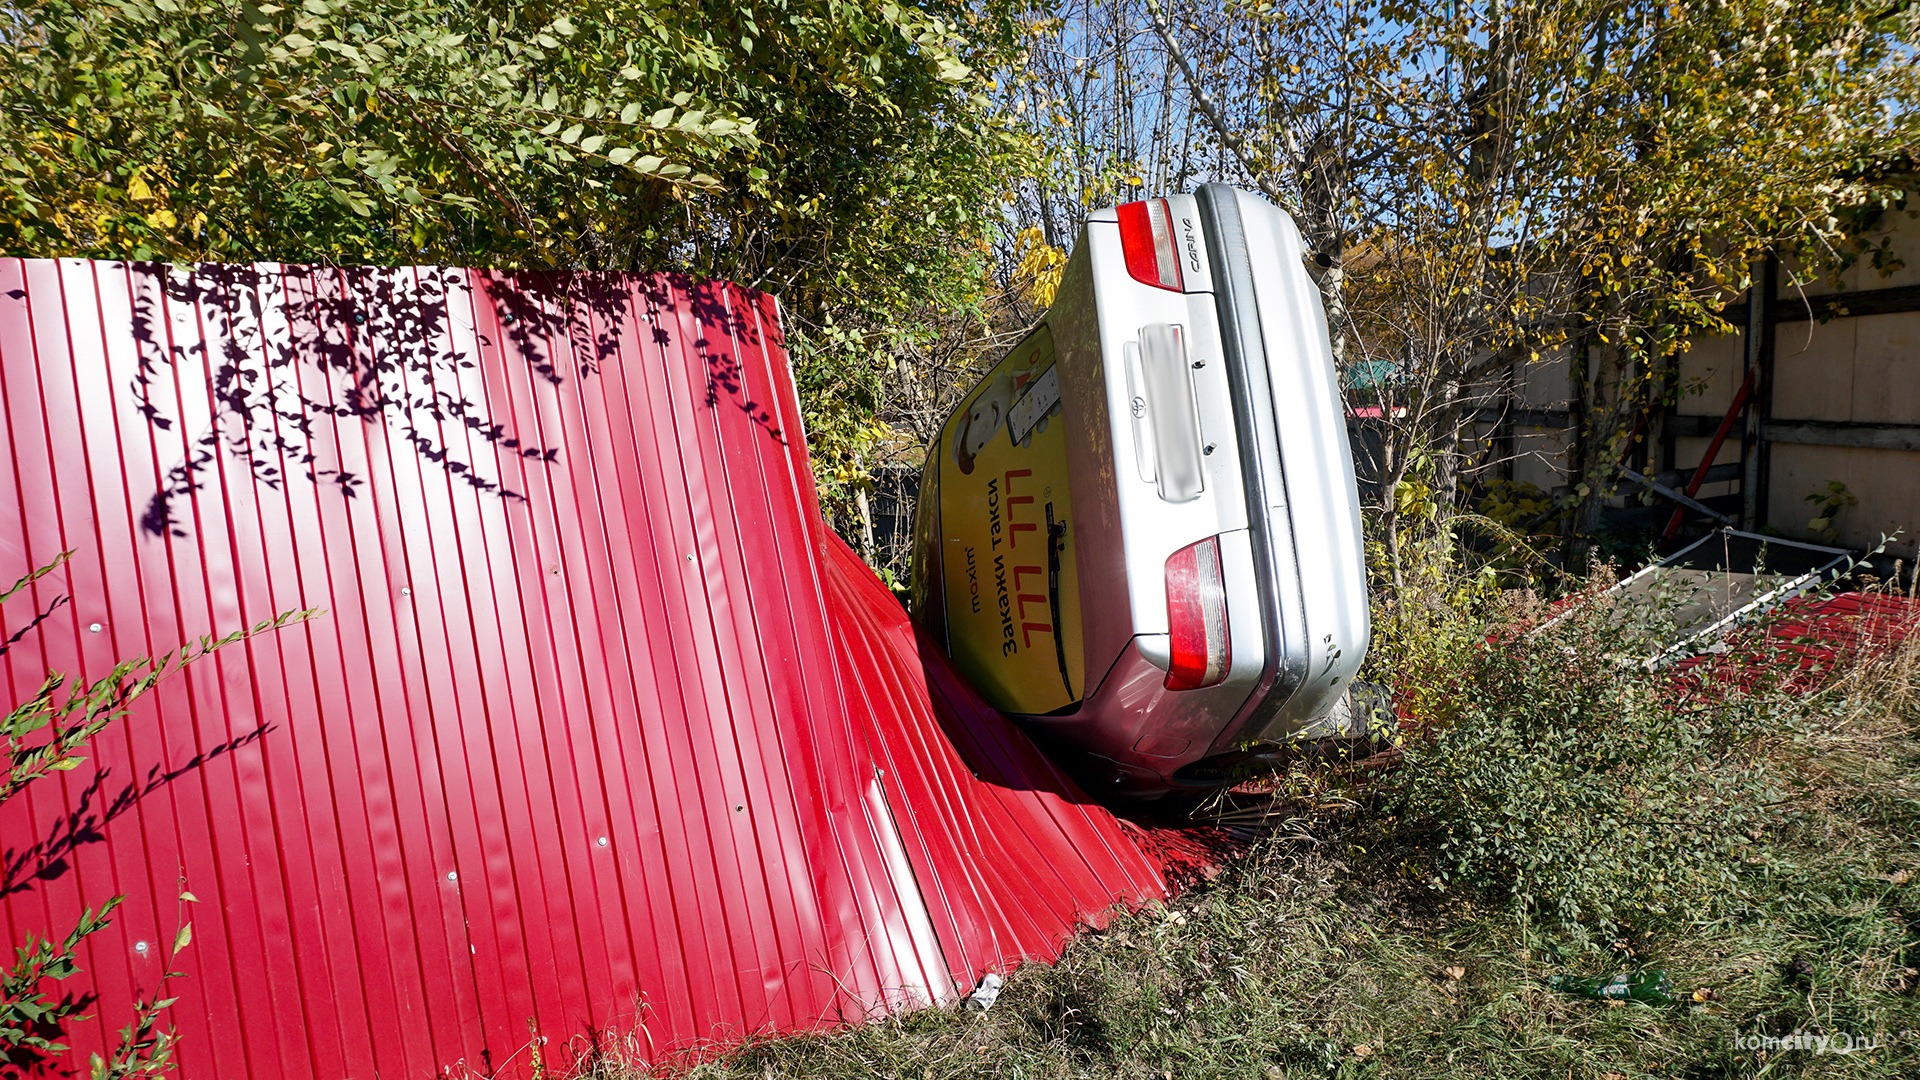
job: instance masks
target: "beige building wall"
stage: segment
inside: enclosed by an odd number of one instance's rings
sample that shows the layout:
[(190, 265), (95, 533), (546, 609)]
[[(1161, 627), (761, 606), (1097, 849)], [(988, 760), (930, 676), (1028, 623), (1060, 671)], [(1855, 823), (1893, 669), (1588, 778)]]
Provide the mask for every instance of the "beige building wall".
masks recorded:
[(1524, 425), (1515, 425), (1516, 456), (1512, 471), (1515, 482), (1525, 482), (1548, 492), (1565, 483), (1571, 464), (1568, 453), (1573, 441), (1567, 429)]
[[(1920, 310), (1868, 315), (1835, 314), (1824, 322), (1801, 318), (1775, 325), (1771, 410), (1774, 434), (1766, 511), (1767, 525), (1793, 538), (1816, 539), (1808, 525), (1818, 511), (1805, 497), (1838, 480), (1860, 503), (1841, 512), (1837, 525), (1843, 545), (1870, 549), (1885, 534), (1899, 532), (1908, 551), (1920, 529), (1920, 450), (1813, 444), (1803, 440), (1889, 439), (1896, 433), (1862, 431), (1863, 426), (1920, 427)], [(1838, 296), (1920, 284), (1920, 221), (1907, 212), (1891, 211), (1868, 241), (1886, 240), (1905, 265), (1883, 276), (1865, 259), (1837, 275), (1823, 274), (1798, 287), (1788, 282), (1796, 268), (1785, 266), (1774, 311), (1786, 316), (1809, 298)], [(1744, 338), (1739, 334), (1697, 343), (1682, 360), (1682, 384), (1702, 391), (1682, 398), (1676, 411), (1682, 415), (1722, 418), (1744, 374)], [(1697, 466), (1709, 440), (1683, 437), (1675, 445), (1675, 467)], [(1719, 460), (1737, 460), (1738, 444), (1724, 448)], [(1721, 491), (1738, 491), (1738, 484), (1726, 484)], [(1796, 421), (1814, 422), (1794, 431)]]
[(1790, 537), (1812, 539), (1812, 532), (1807, 526), (1818, 510), (1804, 498), (1815, 490), (1824, 490), (1829, 480), (1842, 480), (1859, 500), (1859, 505), (1842, 511), (1838, 523), (1843, 546), (1869, 550), (1886, 537), (1898, 536), (1889, 552), (1910, 560), (1920, 533), (1920, 452), (1912, 451), (1776, 444), (1774, 451), (1768, 513), (1768, 523)]
[[(1528, 483), (1548, 492), (1567, 482), (1566, 476), (1572, 465), (1569, 453), (1573, 441), (1570, 433), (1563, 425), (1517, 422), (1513, 426), (1514, 454), (1512, 475), (1516, 482)], [(1541, 359), (1516, 366), (1514, 379), (1516, 407), (1526, 413), (1563, 411), (1568, 407), (1572, 373), (1572, 362), (1569, 350), (1559, 347), (1543, 355)]]
[[(1885, 534), (1900, 533), (1899, 554), (1911, 554), (1920, 535), (1920, 311), (1850, 314), (1842, 309), (1823, 322), (1804, 317), (1775, 323), (1771, 415), (1771, 474), (1765, 511), (1768, 525), (1791, 538), (1815, 539), (1808, 524), (1818, 511), (1805, 497), (1839, 480), (1860, 502), (1839, 515), (1840, 541), (1851, 548), (1871, 548)], [(1673, 454), (1666, 467), (1689, 471), (1700, 463), (1714, 429), (1730, 407), (1745, 373), (1745, 337), (1739, 333), (1694, 341), (1680, 359)], [(1791, 319), (1794, 305), (1825, 298), (1920, 286), (1920, 214), (1889, 210), (1867, 242), (1886, 242), (1903, 265), (1882, 276), (1866, 258), (1842, 272), (1793, 285), (1794, 266), (1783, 267), (1774, 311)], [(1549, 491), (1568, 482), (1570, 433), (1550, 424), (1515, 424), (1514, 477)], [(1569, 359), (1563, 353), (1517, 369), (1512, 409), (1540, 421), (1564, 414), (1569, 404)], [(1742, 427), (1739, 423), (1716, 457), (1716, 463), (1738, 462)], [(1737, 493), (1741, 485), (1736, 481), (1704, 485), (1702, 498)]]

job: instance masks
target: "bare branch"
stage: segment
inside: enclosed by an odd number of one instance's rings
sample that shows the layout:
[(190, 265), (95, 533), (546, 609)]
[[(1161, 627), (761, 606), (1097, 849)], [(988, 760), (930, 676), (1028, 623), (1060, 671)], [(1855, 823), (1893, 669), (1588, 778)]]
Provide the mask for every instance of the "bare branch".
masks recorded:
[(1201, 83), (1190, 61), (1174, 36), (1171, 27), (1160, 8), (1157, 0), (1146, 0), (1146, 5), (1158, 35), (1183, 73), (1195, 104), (1207, 118), (1221, 139), (1241, 166), (1270, 200), (1296, 219), (1302, 216), (1300, 208), (1278, 188), (1267, 169), (1256, 167), (1247, 152), (1245, 141), (1228, 123), (1223, 112)]

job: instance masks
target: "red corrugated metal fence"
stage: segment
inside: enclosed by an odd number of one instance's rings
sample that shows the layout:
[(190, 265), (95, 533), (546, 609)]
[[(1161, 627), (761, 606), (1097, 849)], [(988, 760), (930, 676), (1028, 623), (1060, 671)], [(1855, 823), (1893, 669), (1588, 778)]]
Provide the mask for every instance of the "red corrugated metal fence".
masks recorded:
[(648, 1053), (771, 1030), (808, 1029), (909, 1004), (952, 1001), (988, 969), (1052, 953), (1075, 926), (1168, 889), (1160, 866), (1110, 814), (1089, 802), (919, 640), (885, 589), (820, 522), (775, 306), (747, 290), (668, 277), (516, 276), (434, 268), (356, 270), (1, 260), (0, 265), (0, 577), (8, 581), (72, 548), (70, 563), (6, 605), (5, 680), (15, 702), (36, 689), (46, 668), (86, 674), (293, 609), (324, 608), (317, 620), (237, 644), (167, 683), (103, 737), (89, 762), (0, 807), (5, 876), (0, 943), (70, 927), (82, 908), (128, 893), (113, 927), (87, 941), (72, 989), (100, 996), (72, 1054), (80, 1062), (157, 982), (179, 923), (194, 922), (171, 1013), (186, 1077), (395, 1077), (526, 1071), (533, 1032), (558, 1051), (610, 1032)]

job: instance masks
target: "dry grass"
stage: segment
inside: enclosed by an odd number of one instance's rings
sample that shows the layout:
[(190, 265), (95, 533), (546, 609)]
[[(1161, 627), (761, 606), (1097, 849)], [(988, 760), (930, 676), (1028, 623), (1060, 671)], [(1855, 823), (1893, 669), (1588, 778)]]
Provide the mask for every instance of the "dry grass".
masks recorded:
[[(1700, 907), (1630, 919), (1613, 942), (1585, 942), (1529, 921), (1510, 904), (1433, 884), (1431, 851), (1401, 827), (1390, 798), (1356, 787), (1339, 798), (1316, 786), (1317, 804), (1227, 874), (1166, 906), (1155, 905), (1074, 942), (1056, 965), (1023, 967), (984, 1017), (953, 1010), (917, 1012), (829, 1035), (762, 1041), (705, 1059), (646, 1066), (636, 1045), (579, 1069), (582, 1078), (626, 1080), (666, 1075), (754, 1080), (771, 1077), (1017, 1078), (1524, 1077), (1618, 1080), (1629, 1077), (1920, 1077), (1920, 783), (1920, 635), (1898, 649), (1857, 652), (1811, 697), (1774, 702), (1777, 722), (1747, 752), (1764, 753), (1786, 781), (1761, 835), (1739, 855), (1736, 893)], [(1599, 973), (1641, 963), (1666, 968), (1684, 1000), (1674, 1007), (1611, 1006), (1547, 990), (1546, 977), (1560, 971)], [(1848, 1055), (1749, 1048), (1747, 1038), (1797, 1033), (1876, 1039), (1879, 1047)]]

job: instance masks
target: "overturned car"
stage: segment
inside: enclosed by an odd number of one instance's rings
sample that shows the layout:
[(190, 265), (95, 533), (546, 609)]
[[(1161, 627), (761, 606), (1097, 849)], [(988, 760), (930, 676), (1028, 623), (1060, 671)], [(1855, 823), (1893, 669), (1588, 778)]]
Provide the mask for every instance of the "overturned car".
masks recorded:
[(1255, 194), (1208, 184), (1190, 194), (1128, 204), (1090, 214), (1045, 319), (975, 386), (944, 426), (922, 472), (910, 590), (911, 611), (990, 702), (1024, 723), (1095, 794), (1140, 798), (1218, 786), (1235, 764), (1311, 729), (1341, 708), (1369, 637), (1357, 490), (1319, 293), (1303, 266), (1303, 243), (1291, 219)]

